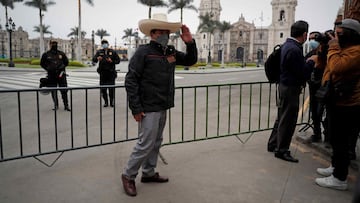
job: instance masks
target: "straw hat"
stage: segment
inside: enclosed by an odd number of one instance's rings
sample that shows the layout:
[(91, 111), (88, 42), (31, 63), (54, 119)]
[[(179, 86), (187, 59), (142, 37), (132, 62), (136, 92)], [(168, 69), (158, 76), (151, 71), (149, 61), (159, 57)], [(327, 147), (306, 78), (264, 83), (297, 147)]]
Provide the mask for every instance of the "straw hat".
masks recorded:
[(138, 25), (141, 32), (148, 36), (150, 36), (150, 31), (156, 29), (165, 30), (169, 30), (171, 34), (172, 33), (177, 32), (181, 27), (182, 26), (181, 22), (168, 22), (166, 14), (158, 13), (157, 14), (153, 14), (153, 15), (152, 19), (144, 19), (139, 21)]

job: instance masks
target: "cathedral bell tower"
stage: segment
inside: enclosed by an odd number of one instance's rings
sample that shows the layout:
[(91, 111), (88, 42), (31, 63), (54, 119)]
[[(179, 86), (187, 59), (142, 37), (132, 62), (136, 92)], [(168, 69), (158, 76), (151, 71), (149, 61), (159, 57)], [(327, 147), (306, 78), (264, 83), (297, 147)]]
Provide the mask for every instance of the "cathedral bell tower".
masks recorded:
[[(208, 33), (200, 33), (198, 29), (197, 31), (197, 35), (196, 40), (198, 45), (199, 53), (199, 57), (200, 61), (202, 61), (206, 60), (206, 63), (211, 62), (211, 58), (213, 58), (213, 51), (214, 41), (212, 35)], [(220, 0), (201, 0), (199, 9), (199, 14), (200, 16), (204, 16), (208, 13), (212, 18), (212, 20), (216, 21), (220, 21), (220, 17), (221, 11), (222, 9), (220, 4)], [(201, 20), (198, 25), (202, 24)]]
[(295, 11), (297, 4), (297, 0), (273, 0), (271, 1), (272, 9), (272, 22), (269, 28), (268, 51), (267, 53), (272, 53), (274, 47), (278, 44), (283, 44), (288, 37), (290, 37), (290, 30), (291, 26), (295, 21)]

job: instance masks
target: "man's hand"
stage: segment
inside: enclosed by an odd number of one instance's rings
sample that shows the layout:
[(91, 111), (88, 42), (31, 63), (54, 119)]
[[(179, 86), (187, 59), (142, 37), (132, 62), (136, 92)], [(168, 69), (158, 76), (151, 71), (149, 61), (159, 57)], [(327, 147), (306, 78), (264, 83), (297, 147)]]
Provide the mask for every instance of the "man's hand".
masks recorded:
[(101, 61), (103, 58), (100, 56), (98, 56), (97, 59), (99, 61)]
[(109, 57), (107, 57), (106, 60), (108, 63), (112, 63), (112, 59)]
[(141, 121), (144, 116), (145, 118), (145, 113), (144, 112), (140, 112), (140, 113), (133, 115), (135, 120), (138, 122), (140, 122)]
[(193, 39), (188, 27), (186, 25), (182, 25), (181, 30), (182, 34), (181, 35), (182, 40), (186, 43), (191, 43)]

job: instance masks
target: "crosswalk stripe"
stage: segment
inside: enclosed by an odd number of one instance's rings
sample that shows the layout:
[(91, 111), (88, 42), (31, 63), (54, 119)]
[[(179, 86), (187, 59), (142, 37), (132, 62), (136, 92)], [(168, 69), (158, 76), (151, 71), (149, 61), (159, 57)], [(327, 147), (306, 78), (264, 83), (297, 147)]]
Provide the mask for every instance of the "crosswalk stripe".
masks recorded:
[[(0, 89), (24, 89), (39, 88), (39, 79), (46, 76), (46, 73), (27, 73), (29, 74), (0, 76)], [(69, 72), (67, 77), (68, 87), (80, 87), (99, 86), (99, 78), (97, 72)], [(119, 73), (117, 78), (115, 82), (116, 85), (123, 85), (126, 73)], [(184, 77), (176, 76), (175, 75), (175, 79), (181, 79)]]

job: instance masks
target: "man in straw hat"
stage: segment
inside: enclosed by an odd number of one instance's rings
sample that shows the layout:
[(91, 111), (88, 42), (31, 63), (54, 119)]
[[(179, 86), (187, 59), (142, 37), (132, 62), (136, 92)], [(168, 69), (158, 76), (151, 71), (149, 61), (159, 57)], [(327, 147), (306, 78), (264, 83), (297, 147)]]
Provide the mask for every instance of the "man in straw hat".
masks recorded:
[[(183, 25), (179, 22), (168, 22), (165, 14), (154, 14), (152, 19), (139, 20), (139, 27), (140, 31), (151, 38), (150, 43), (139, 47), (130, 60), (129, 65), (129, 69), (125, 79), (125, 85), (129, 101), (129, 106), (135, 119), (139, 124), (139, 139), (135, 146), (125, 169), (122, 175), (122, 181), (126, 194), (133, 196), (137, 195), (135, 184), (135, 179), (138, 173), (139, 168), (142, 167), (142, 175), (141, 182), (146, 183), (152, 182), (161, 183), (168, 182), (168, 178), (159, 175), (155, 170), (160, 147), (163, 139), (162, 133), (166, 122), (166, 111), (174, 106), (174, 95), (175, 91), (174, 80), (175, 65), (191, 66), (197, 62), (197, 50), (195, 42), (187, 26)], [(174, 46), (168, 45), (169, 38), (169, 34), (181, 30), (182, 32), (181, 37), (186, 45), (186, 54), (175, 49)]]

